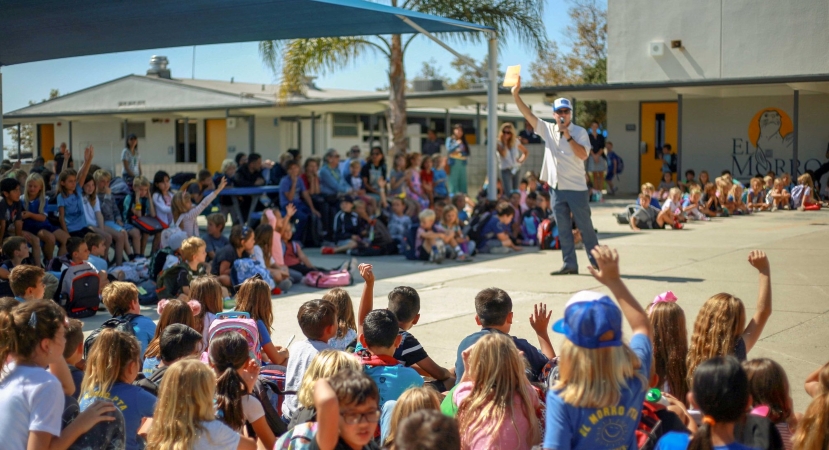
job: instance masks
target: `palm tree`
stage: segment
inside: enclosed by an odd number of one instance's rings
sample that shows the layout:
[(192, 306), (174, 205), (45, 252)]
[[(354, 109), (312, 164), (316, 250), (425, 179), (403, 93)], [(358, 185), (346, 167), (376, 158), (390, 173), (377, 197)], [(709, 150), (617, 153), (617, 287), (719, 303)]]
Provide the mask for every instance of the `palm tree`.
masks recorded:
[[(408, 36), (396, 35), (298, 39), (285, 42), (277, 41), (262, 41), (259, 46), (261, 58), (276, 73), (281, 71), (280, 97), (285, 99), (289, 94), (303, 92), (306, 77), (313, 73), (323, 74), (349, 65), (362, 55), (369, 52), (378, 53), (388, 59), (389, 95), (390, 106), (388, 112), (392, 130), (394, 148), (401, 150), (406, 150), (406, 77), (404, 63), (405, 50), (418, 34)], [(546, 33), (541, 18), (545, 0), (389, 0), (392, 6), (410, 10), (489, 26), (497, 30), (502, 43), (508, 37), (515, 37), (521, 44), (530, 46), (538, 52), (545, 47), (547, 40)], [(486, 38), (480, 33), (442, 33), (438, 37), (457, 42), (480, 42)]]

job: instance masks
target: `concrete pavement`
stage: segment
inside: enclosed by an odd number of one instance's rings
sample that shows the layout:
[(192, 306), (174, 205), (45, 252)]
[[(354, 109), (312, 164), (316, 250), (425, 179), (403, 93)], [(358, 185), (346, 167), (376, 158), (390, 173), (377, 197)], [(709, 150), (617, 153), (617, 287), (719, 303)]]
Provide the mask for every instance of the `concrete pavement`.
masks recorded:
[[(761, 338), (748, 357), (771, 357), (784, 366), (788, 374), (796, 410), (803, 411), (810, 400), (803, 390), (803, 381), (808, 374), (829, 359), (829, 280), (826, 275), (829, 250), (829, 212), (769, 212), (747, 217), (735, 217), (688, 225), (685, 230), (632, 232), (627, 226), (618, 225), (610, 213), (622, 210), (627, 201), (614, 200), (593, 206), (594, 225), (599, 231), (599, 242), (619, 249), (623, 279), (641, 304), (647, 305), (656, 294), (671, 289), (686, 312), (688, 332), (692, 331), (696, 312), (709, 297), (720, 292), (728, 292), (742, 299), (749, 318), (754, 312), (758, 289), (757, 272), (746, 261), (751, 249), (761, 249), (767, 253), (771, 263), (774, 310)], [(536, 341), (528, 320), (534, 303), (545, 302), (553, 312), (553, 320), (562, 317), (565, 302), (574, 292), (586, 289), (608, 292), (586, 272), (586, 254), (579, 250), (580, 276), (550, 277), (549, 272), (561, 266), (561, 252), (526, 249), (520, 253), (503, 256), (478, 256), (473, 263), (449, 262), (439, 265), (408, 261), (399, 256), (360, 259), (373, 265), (377, 278), (375, 289), (375, 308), (385, 307), (387, 294), (394, 286), (407, 285), (416, 288), (421, 295), (421, 319), (412, 331), (435, 361), (447, 367), (454, 365), (457, 345), (467, 335), (477, 330), (473, 300), (476, 293), (486, 287), (495, 286), (506, 290), (513, 300), (515, 317), (512, 334)], [(292, 335), (302, 338), (296, 319), (297, 310), (304, 301), (322, 297), (324, 291), (301, 286), (291, 290), (290, 294), (274, 297), (274, 343), (284, 345)], [(313, 249), (308, 251), (316, 265), (334, 268), (344, 260), (345, 256), (321, 256)], [(359, 274), (355, 274), (355, 285), (348, 288), (356, 310), (363, 286)], [(91, 329), (109, 316), (104, 312), (89, 322), (86, 328)], [(562, 336), (551, 332), (554, 348), (560, 348)], [(156, 319), (154, 310), (147, 314)]]

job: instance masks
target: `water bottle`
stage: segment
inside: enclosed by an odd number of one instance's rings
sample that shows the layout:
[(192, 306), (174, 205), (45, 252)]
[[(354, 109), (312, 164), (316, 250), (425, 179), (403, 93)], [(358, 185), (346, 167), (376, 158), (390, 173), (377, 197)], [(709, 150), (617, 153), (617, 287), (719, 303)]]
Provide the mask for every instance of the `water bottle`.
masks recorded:
[(661, 392), (658, 388), (651, 388), (646, 394), (645, 400), (651, 403), (657, 403), (666, 406), (671, 405), (667, 398), (664, 397)]

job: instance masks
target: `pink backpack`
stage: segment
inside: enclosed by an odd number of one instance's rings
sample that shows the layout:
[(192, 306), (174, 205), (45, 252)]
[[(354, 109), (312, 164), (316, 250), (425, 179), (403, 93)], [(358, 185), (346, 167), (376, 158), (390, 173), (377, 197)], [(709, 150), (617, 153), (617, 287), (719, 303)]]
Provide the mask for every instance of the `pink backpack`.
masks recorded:
[[(261, 361), (260, 340), (256, 321), (250, 318), (249, 312), (230, 311), (216, 314), (216, 318), (210, 325), (207, 335), (209, 344), (216, 336), (233, 331), (240, 333), (247, 340), (251, 358), (255, 358), (256, 361)], [(202, 354), (202, 361), (208, 362), (208, 349)]]
[(310, 272), (304, 276), (303, 283), (308, 286), (319, 288), (329, 288), (349, 286), (353, 284), (353, 279), (348, 269), (337, 270), (325, 272), (321, 271), (314, 271)]

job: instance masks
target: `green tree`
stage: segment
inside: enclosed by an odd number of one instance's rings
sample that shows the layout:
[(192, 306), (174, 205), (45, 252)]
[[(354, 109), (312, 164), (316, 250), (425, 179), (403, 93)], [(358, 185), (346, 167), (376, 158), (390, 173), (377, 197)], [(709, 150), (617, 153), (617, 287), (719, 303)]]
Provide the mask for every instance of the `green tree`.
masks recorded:
[[(567, 29), (567, 35), (571, 36), (570, 51), (562, 54), (555, 42), (540, 52), (537, 61), (531, 64), (529, 85), (546, 86), (584, 84), (607, 84), (607, 11), (595, 0), (570, 0), (571, 5), (568, 11), (571, 22)], [(584, 101), (577, 104), (575, 122), (586, 127), (594, 120), (604, 125), (606, 119), (606, 101)]]
[[(35, 154), (34, 150), (36, 143), (36, 125), (32, 124), (23, 124), (20, 128), (20, 132), (18, 135), (16, 128), (10, 133), (13, 146), (10, 150), (15, 157), (19, 157), (17, 150), (19, 144), (21, 151), (22, 155), (26, 153)], [(51, 89), (48, 99), (42, 99), (40, 103), (56, 98), (60, 95), (58, 89)], [(30, 106), (37, 103), (33, 101), (29, 101)]]
[[(262, 41), (259, 46), (261, 58), (276, 73), (281, 73), (280, 97), (285, 99), (289, 95), (303, 92), (305, 78), (312, 73), (324, 74), (352, 64), (366, 53), (378, 54), (388, 61), (389, 103), (388, 115), (392, 131), (394, 147), (399, 150), (406, 150), (406, 95), (407, 82), (404, 64), (405, 53), (409, 45), (418, 34), (406, 36), (394, 35), (301, 39), (286, 41)], [(547, 41), (545, 29), (540, 17), (544, 7), (544, 0), (386, 0), (389, 5), (405, 9), (489, 26), (497, 30), (502, 43), (511, 36), (537, 50), (543, 49)], [(487, 37), (482, 33), (442, 33), (438, 37), (456, 42), (483, 42)]]

